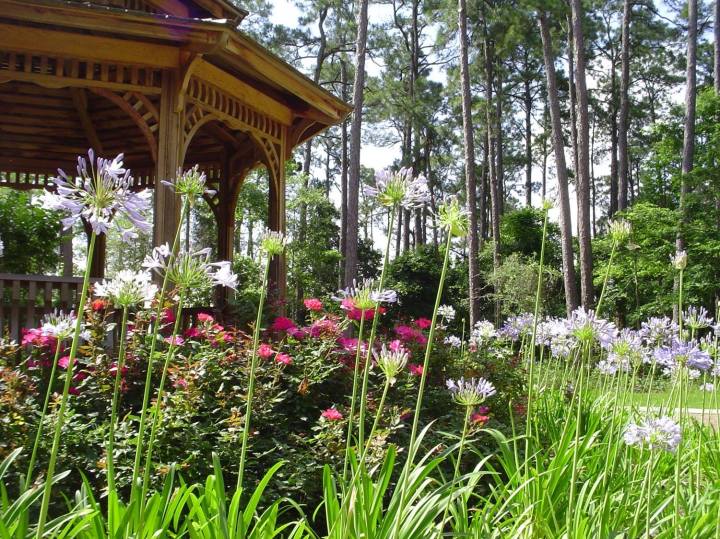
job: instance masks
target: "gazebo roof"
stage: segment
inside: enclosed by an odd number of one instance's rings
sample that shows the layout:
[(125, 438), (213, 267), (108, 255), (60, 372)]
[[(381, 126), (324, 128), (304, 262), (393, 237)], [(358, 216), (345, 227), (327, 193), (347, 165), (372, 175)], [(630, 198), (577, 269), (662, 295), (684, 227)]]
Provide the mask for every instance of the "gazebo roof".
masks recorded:
[[(197, 87), (197, 81), (206, 82), (262, 113), (263, 128), (272, 135), (273, 129), (286, 135), (284, 146), (288, 150), (347, 116), (352, 108), (325, 90), (239, 30), (238, 26), (247, 13), (226, 0), (97, 0), (90, 2), (67, 0), (0, 0), (0, 102), (7, 111), (20, 110), (23, 124), (12, 128), (13, 144), (0, 142), (0, 161), (10, 158), (17, 163), (24, 158), (59, 162), (52, 152), (34, 156), (32, 141), (23, 142), (22, 131), (31, 129), (33, 115), (30, 107), (37, 107), (35, 133), (44, 152), (53, 147), (53, 140), (63, 141), (54, 146), (60, 151), (77, 154), (94, 138), (110, 152), (124, 150), (132, 160), (132, 136), (140, 140), (149, 133), (141, 133), (108, 100), (132, 113), (118, 98), (126, 91), (141, 96), (142, 100), (129, 103), (138, 114), (158, 117), (156, 97), (161, 93), (161, 70), (176, 69), (182, 74), (183, 94), (209, 92), (205, 86)], [(80, 113), (81, 130), (77, 126), (77, 111), (91, 109), (94, 126), (87, 126)], [(14, 51), (28, 52), (28, 57), (19, 62)], [(198, 152), (204, 152), (202, 139), (193, 143)], [(216, 128), (214, 139), (222, 142), (223, 134)], [(127, 126), (125, 140), (116, 134)], [(50, 66), (65, 65), (52, 75)], [(75, 68), (78, 58), (86, 67)], [(25, 81), (42, 87), (28, 86)]]

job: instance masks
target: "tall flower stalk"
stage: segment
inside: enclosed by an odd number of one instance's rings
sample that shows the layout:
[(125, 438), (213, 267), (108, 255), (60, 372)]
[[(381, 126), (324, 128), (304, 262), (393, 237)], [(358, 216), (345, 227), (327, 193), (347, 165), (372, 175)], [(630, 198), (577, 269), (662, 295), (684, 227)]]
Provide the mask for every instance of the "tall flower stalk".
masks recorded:
[(443, 264), (431, 321), (430, 329), (426, 346), (421, 377), (414, 412), (407, 458), (396, 487), (400, 492), (399, 512), (391, 537), (398, 538), (402, 519), (402, 512), (407, 501), (408, 491), (408, 482), (414, 463), (417, 437), (420, 417), (429, 368), (429, 361), (432, 353), (434, 338), (437, 322), (437, 312), (441, 303), (448, 268), (451, 245), (453, 237), (462, 237), (468, 234), (468, 220), (467, 213), (461, 208), (456, 198), (450, 201), (440, 206), (438, 210), (438, 220), (442, 228), (447, 234)]
[(258, 350), (264, 305), (267, 293), (270, 265), (274, 256), (279, 256), (284, 252), (286, 241), (282, 233), (267, 231), (261, 242), (261, 252), (265, 254), (266, 258), (260, 297), (253, 335), (253, 344), (250, 367), (245, 417), (242, 437), (241, 454), (238, 472), (236, 491), (241, 491), (243, 484), (249, 434), (251, 423), (252, 405), (254, 394), (256, 373), (258, 361)]
[[(96, 157), (91, 149), (88, 153), (89, 161), (82, 157), (78, 158), (77, 175), (71, 178), (62, 171), (52, 180), (56, 187), (56, 193), (45, 192), (39, 201), (45, 208), (65, 212), (69, 215), (63, 219), (64, 228), (68, 229), (81, 219), (85, 219), (91, 227), (91, 231), (81, 292), (77, 307), (78, 314), (74, 329), (61, 401), (57, 417), (36, 532), (36, 538), (41, 539), (44, 534), (62, 430), (64, 424), (70, 386), (82, 331), (82, 319), (88, 295), (91, 263), (98, 235), (106, 233), (113, 218), (120, 215), (126, 218), (137, 228), (143, 231), (149, 231), (150, 225), (142, 214), (149, 208), (150, 193), (146, 190), (136, 194), (132, 189), (133, 182), (129, 170), (124, 168), (122, 153), (112, 160)], [(133, 229), (121, 230), (123, 240), (136, 236)]]

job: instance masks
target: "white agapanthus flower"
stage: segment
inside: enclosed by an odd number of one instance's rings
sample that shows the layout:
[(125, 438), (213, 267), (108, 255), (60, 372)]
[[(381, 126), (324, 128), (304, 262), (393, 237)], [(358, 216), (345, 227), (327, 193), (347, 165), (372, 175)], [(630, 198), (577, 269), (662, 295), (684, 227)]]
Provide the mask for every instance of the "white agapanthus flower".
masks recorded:
[(453, 321), (456, 315), (455, 309), (450, 305), (441, 305), (438, 309), (437, 314), (443, 319), (448, 322)]
[(484, 343), (497, 336), (497, 332), (493, 323), (489, 321), (484, 320), (476, 322), (471, 334), (471, 341), (477, 345)]
[(462, 346), (462, 342), (460, 338), (454, 335), (448, 335), (450, 336), (446, 336), (444, 340), (444, 344), (446, 344), (453, 348), (459, 348)]
[(163, 276), (167, 275), (170, 281), (180, 288), (197, 294), (214, 286), (222, 286), (234, 289), (237, 287), (238, 277), (232, 272), (230, 261), (222, 261), (213, 263), (209, 262), (210, 249), (206, 248), (198, 251), (181, 253), (171, 262), (171, 252), (167, 244), (154, 248), (151, 254), (147, 256), (142, 266)]
[(135, 272), (130, 270), (122, 270), (112, 279), (103, 281), (95, 284), (94, 291), (96, 296), (106, 298), (115, 306), (119, 308), (128, 308), (140, 306), (149, 307), (159, 288), (152, 282), (150, 273), (146, 271)]

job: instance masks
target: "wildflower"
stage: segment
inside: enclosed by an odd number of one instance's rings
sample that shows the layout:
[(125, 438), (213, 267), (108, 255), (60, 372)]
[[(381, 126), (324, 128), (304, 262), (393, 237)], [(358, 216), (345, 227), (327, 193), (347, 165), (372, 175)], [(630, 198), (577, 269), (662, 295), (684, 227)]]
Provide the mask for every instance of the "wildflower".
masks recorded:
[(372, 352), (378, 365), (385, 375), (390, 385), (394, 385), (398, 374), (400, 373), (407, 363), (409, 356), (404, 350), (400, 349), (393, 351), (383, 345), (379, 353), (377, 352)]
[(151, 282), (151, 275), (147, 272), (136, 272), (129, 270), (122, 270), (111, 280), (104, 280), (94, 285), (94, 291), (97, 296), (105, 298), (117, 307), (126, 308), (142, 305), (148, 307), (155, 296), (158, 289), (156, 285)]
[(364, 190), (366, 196), (374, 198), (382, 205), (389, 208), (400, 206), (409, 209), (420, 207), (429, 201), (430, 195), (426, 180), (424, 176), (413, 177), (413, 168), (402, 168), (396, 172), (385, 169), (375, 173), (375, 186), (367, 186)]
[(678, 423), (667, 417), (660, 418), (647, 418), (641, 424), (631, 423), (626, 427), (624, 435), (624, 440), (626, 444), (636, 446), (641, 448), (646, 446), (651, 450), (658, 448), (670, 452), (674, 452), (677, 448), (681, 440), (681, 429)]
[(286, 247), (287, 241), (283, 233), (278, 231), (266, 230), (261, 238), (260, 243), (261, 250), (269, 256), (271, 257), (282, 253)]
[(676, 270), (680, 271), (684, 270), (687, 266), (688, 259), (687, 252), (683, 250), (677, 251), (674, 255), (670, 255), (671, 264)]
[(627, 221), (620, 219), (614, 220), (609, 223), (609, 235), (614, 244), (618, 245), (623, 243), (629, 238), (631, 231), (631, 225)]
[(285, 365), (287, 366), (292, 364), (293, 360), (291, 356), (285, 353), (278, 353), (275, 358), (275, 362), (281, 364)]
[(259, 358), (265, 359), (269, 358), (274, 352), (272, 348), (269, 344), (263, 343), (264, 344), (260, 344), (257, 350), (257, 354)]
[(443, 319), (448, 322), (454, 321), (456, 315), (456, 311), (452, 306), (448, 305), (441, 305), (438, 309), (437, 314)]
[(330, 421), (338, 421), (343, 419), (343, 415), (334, 407), (322, 411), (321, 416), (323, 418)]
[(304, 307), (310, 311), (317, 312), (321, 311), (323, 308), (322, 302), (318, 299), (314, 298), (309, 298), (304, 300)]
[(192, 206), (198, 198), (205, 194), (211, 197), (215, 195), (215, 191), (206, 189), (206, 183), (207, 179), (205, 173), (199, 170), (199, 165), (195, 165), (194, 167), (183, 172), (181, 168), (178, 170), (176, 178), (172, 181), (162, 180), (162, 183), (170, 187), (177, 194), (187, 198), (188, 201)]
[(708, 317), (708, 311), (703, 307), (699, 307), (690, 306), (683, 314), (683, 320), (688, 328), (696, 330), (703, 329), (710, 327), (713, 321), (712, 317)]
[(468, 215), (466, 211), (462, 209), (457, 199), (453, 199), (443, 204), (439, 207), (437, 216), (442, 228), (446, 229), (450, 235), (457, 237), (462, 237), (467, 235), (469, 226)]
[(460, 338), (454, 335), (450, 335), (444, 338), (444, 344), (446, 344), (453, 348), (459, 348), (462, 346), (462, 342)]
[(456, 403), (463, 406), (475, 407), (480, 405), (488, 398), (495, 394), (496, 390), (492, 383), (484, 378), (472, 379), (461, 378), (457, 380), (447, 379), (446, 385)]
[(422, 365), (408, 363), (407, 366), (409, 371), (411, 375), (416, 376), (422, 376), (424, 370)]
[[(89, 162), (82, 156), (78, 157), (77, 177), (69, 177), (63, 170), (58, 171), (59, 175), (51, 179), (56, 187), (56, 192), (45, 191), (38, 202), (46, 209), (68, 212), (69, 216), (62, 220), (65, 231), (82, 218), (86, 220), (95, 234), (104, 234), (108, 231), (111, 220), (118, 215), (128, 219), (138, 230), (146, 233), (150, 231), (151, 225), (142, 215), (150, 206), (151, 191), (145, 190), (137, 193), (132, 190), (133, 181), (129, 170), (125, 169), (123, 163), (123, 153), (111, 160), (99, 157), (96, 159), (92, 149), (88, 153)], [(121, 237), (125, 240), (138, 236), (132, 229), (126, 230), (120, 228)]]
[(432, 321), (429, 319), (422, 317), (414, 321), (414, 323), (419, 329), (423, 330), (428, 329), (432, 325)]

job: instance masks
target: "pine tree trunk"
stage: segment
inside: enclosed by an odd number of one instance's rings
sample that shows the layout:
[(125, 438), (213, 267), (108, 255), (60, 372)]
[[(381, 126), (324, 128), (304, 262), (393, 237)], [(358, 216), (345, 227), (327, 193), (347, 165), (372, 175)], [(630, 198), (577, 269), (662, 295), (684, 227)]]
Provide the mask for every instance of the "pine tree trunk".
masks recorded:
[(571, 142), (573, 162), (573, 177), (577, 180), (578, 160), (578, 142), (577, 131), (576, 108), (575, 68), (574, 67), (574, 38), (573, 29), (570, 17), (567, 18), (568, 30), (568, 63), (569, 85), (569, 98), (570, 102), (569, 113)]
[(622, 29), (621, 60), (620, 103), (620, 108), (618, 128), (618, 192), (617, 207), (619, 212), (627, 208), (628, 201), (629, 150), (628, 145), (629, 113), (629, 85), (630, 81), (629, 66), (630, 60), (629, 56), (630, 38), (631, 0), (624, 0)]
[(529, 53), (526, 48), (525, 52), (526, 62), (525, 60), (524, 88), (525, 124), (525, 203), (527, 207), (532, 207), (532, 137), (531, 127), (532, 115), (532, 108), (533, 104), (531, 90), (531, 84), (527, 58)]
[(348, 202), (347, 217), (348, 221), (346, 249), (345, 285), (350, 286), (357, 276), (358, 254), (358, 245), (360, 170), (361, 133), (365, 78), (365, 69), (367, 34), (368, 18), (368, 0), (359, 0), (358, 27), (357, 31), (355, 77), (353, 88), (353, 103), (354, 111), (350, 133), (350, 151), (348, 181)]
[(593, 266), (591, 242), (590, 211), (589, 145), (588, 94), (586, 83), (585, 54), (580, 0), (570, 0), (574, 41), (575, 65), (575, 81), (577, 97), (577, 108), (576, 115), (578, 131), (578, 165), (576, 186), (577, 190), (578, 216), (578, 234), (579, 238), (581, 295), (582, 305), (587, 309), (591, 308), (594, 302), (593, 281)]
[(676, 241), (676, 247), (677, 251), (685, 249), (685, 229), (688, 221), (687, 208), (687, 195), (689, 191), (688, 176), (692, 171), (694, 163), (695, 125), (696, 91), (697, 32), (697, 0), (688, 0), (688, 21), (686, 89), (685, 100), (686, 113), (685, 115), (682, 160), (680, 193), (679, 200), (680, 221)]
[(558, 189), (563, 269), (563, 278), (565, 293), (566, 311), (568, 315), (578, 306), (579, 302), (576, 281), (572, 240), (572, 228), (568, 182), (562, 126), (554, 57), (548, 23), (545, 12), (539, 12), (539, 18), (547, 83), (547, 99), (551, 124), (552, 138), (558, 184)]
[(720, 0), (715, 0), (714, 7), (714, 22), (713, 27), (714, 39), (714, 43), (713, 47), (714, 51), (714, 87), (716, 94), (720, 94)]
[[(496, 144), (495, 153), (497, 161), (496, 175), (497, 177), (498, 201), (498, 208), (499, 216), (503, 215), (504, 211), (505, 191), (505, 184), (503, 152), (502, 111), (503, 84), (502, 73), (502, 67), (496, 55), (495, 59), (496, 63), (495, 80), (495, 105), (496, 109), (495, 118), (495, 136)], [(498, 227), (499, 225), (499, 217), (498, 219)]]
[(459, 39), (463, 126), (463, 135), (465, 162), (465, 182), (467, 203), (469, 214), (470, 228), (468, 237), (469, 297), (469, 314), (471, 328), (479, 319), (480, 308), (479, 297), (479, 280), (478, 253), (479, 249), (478, 232), (478, 219), (476, 195), (477, 181), (475, 166), (475, 149), (473, 131), (470, 82), (468, 60), (467, 23), (466, 0), (458, 0), (458, 31)]
[[(609, 108), (610, 124), (610, 136), (611, 144), (610, 155), (609, 202), (608, 217), (612, 218), (617, 211), (618, 197), (618, 120), (617, 93), (617, 78), (613, 60), (611, 67), (611, 87)], [(615, 59), (615, 53), (612, 53), (612, 58)]]
[[(345, 270), (347, 227), (348, 184), (348, 123), (346, 119), (341, 126), (341, 158), (340, 169), (341, 211), (340, 242), (340, 250), (342, 258), (340, 265), (339, 280), (340, 280), (339, 287), (342, 287)], [(344, 57), (340, 58), (340, 75), (342, 88), (341, 93), (343, 100), (347, 101), (348, 97), (347, 89), (348, 85), (347, 63)]]

